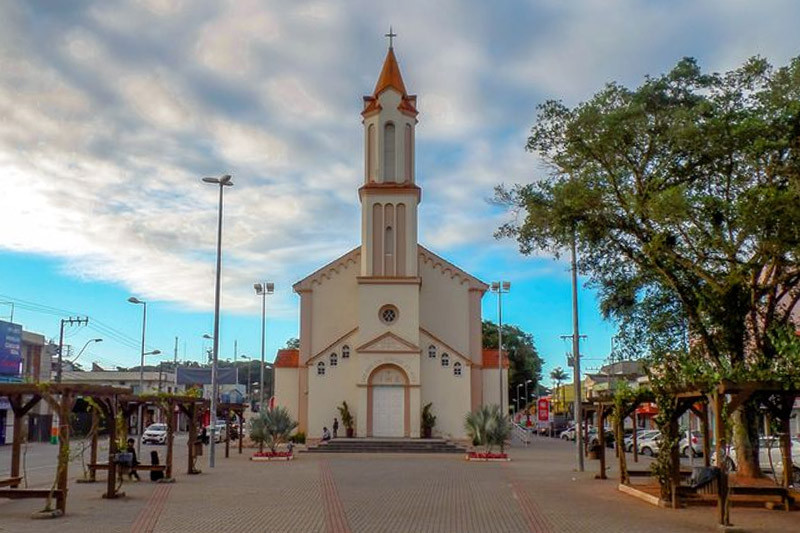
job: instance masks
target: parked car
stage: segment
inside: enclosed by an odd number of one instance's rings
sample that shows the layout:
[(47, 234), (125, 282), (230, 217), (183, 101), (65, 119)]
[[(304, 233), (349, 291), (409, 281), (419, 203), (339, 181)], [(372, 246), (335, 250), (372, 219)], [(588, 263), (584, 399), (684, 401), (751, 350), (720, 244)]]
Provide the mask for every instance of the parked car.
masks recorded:
[[(591, 428), (588, 433), (587, 437), (587, 441), (590, 447), (599, 444), (599, 437), (598, 432), (596, 428)], [(605, 443), (607, 448), (613, 448), (615, 440), (614, 433), (611, 429), (605, 429)]]
[[(703, 447), (704, 441), (702, 433), (699, 431), (691, 431), (691, 446), (695, 457), (702, 457), (703, 453)], [(689, 443), (686, 431), (682, 432), (683, 437), (679, 443), (679, 450), (682, 457), (689, 457)]]
[(657, 430), (650, 434), (649, 434), (644, 438), (638, 441), (638, 452), (643, 455), (654, 456), (659, 452), (659, 445), (661, 438), (661, 433)]
[(162, 423), (155, 423), (147, 427), (142, 436), (142, 442), (145, 444), (165, 444), (167, 437), (167, 425)]
[[(783, 463), (779, 440), (776, 436), (762, 437), (759, 440), (759, 464), (762, 471), (768, 473), (772, 473), (780, 479), (783, 475)], [(791, 453), (793, 473), (792, 477), (794, 486), (800, 485), (800, 436), (795, 436), (790, 439), (791, 445)], [(738, 462), (735, 448), (731, 446), (727, 451), (727, 460), (728, 469), (734, 471), (738, 469)], [(715, 456), (712, 460), (716, 461)]]
[[(646, 439), (658, 433), (658, 430), (646, 430), (642, 429), (637, 431), (637, 448), (643, 439)], [(624, 448), (626, 452), (633, 452), (633, 434), (625, 437), (624, 442)]]
[(574, 441), (576, 437), (575, 436), (575, 429), (574, 425), (572, 425), (560, 433), (560, 438), (564, 440)]
[[(215, 438), (215, 442), (222, 442), (225, 440), (226, 430), (226, 425), (224, 421), (218, 419), (216, 426)], [(212, 426), (210, 424), (205, 427), (208, 436), (210, 439)]]

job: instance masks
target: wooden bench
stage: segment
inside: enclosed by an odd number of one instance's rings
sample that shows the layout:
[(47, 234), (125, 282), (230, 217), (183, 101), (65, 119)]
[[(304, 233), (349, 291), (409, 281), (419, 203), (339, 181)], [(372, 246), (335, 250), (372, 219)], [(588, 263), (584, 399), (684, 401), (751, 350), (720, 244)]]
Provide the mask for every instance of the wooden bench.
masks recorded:
[(10, 478), (0, 479), (0, 487), (12, 486), (16, 486), (19, 485), (23, 478), (21, 477), (8, 477)]
[[(648, 470), (628, 470), (629, 477), (648, 477), (653, 476), (652, 471)], [(679, 472), (682, 479), (691, 478), (692, 472), (683, 470)]]
[(58, 508), (61, 508), (65, 498), (64, 492), (58, 489), (53, 490), (47, 489), (0, 489), (0, 498), (16, 499), (39, 498), (48, 498), (52, 491), (52, 496), (56, 502)]
[(789, 511), (794, 502), (794, 498), (790, 494), (788, 489), (784, 487), (774, 486), (775, 487), (763, 486), (730, 486), (729, 491), (731, 495), (771, 496), (776, 496), (780, 497), (785, 510)]

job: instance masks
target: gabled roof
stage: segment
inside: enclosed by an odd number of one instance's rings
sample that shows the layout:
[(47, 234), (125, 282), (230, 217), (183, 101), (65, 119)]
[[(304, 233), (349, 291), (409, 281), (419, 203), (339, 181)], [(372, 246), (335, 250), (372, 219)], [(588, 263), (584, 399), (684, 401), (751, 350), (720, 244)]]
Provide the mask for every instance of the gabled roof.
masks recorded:
[(355, 349), (359, 352), (384, 352), (407, 353), (420, 353), (420, 348), (414, 344), (406, 340), (391, 332), (386, 332), (371, 340), (364, 343)]
[(472, 366), (472, 361), (466, 356), (424, 328), (420, 327), (419, 329), (421, 333), (422, 333), (441, 345), (447, 352), (465, 361), (468, 366)]
[(351, 262), (358, 267), (360, 259), (361, 246), (359, 245), (348, 252), (330, 262), (294, 284), (292, 287), (295, 292), (300, 292), (304, 290), (310, 290), (313, 281), (321, 282), (323, 278), (329, 279), (343, 267), (345, 267)]
[(279, 349), (274, 363), (274, 367), (281, 368), (295, 368), (299, 366), (299, 349)]
[(451, 278), (457, 277), (461, 277), (463, 281), (469, 283), (469, 288), (480, 291), (485, 293), (489, 289), (488, 285), (477, 278), (469, 274), (421, 245), (418, 245), (418, 253), (424, 262), (429, 262), (435, 267), (440, 269), (444, 272), (449, 272)]

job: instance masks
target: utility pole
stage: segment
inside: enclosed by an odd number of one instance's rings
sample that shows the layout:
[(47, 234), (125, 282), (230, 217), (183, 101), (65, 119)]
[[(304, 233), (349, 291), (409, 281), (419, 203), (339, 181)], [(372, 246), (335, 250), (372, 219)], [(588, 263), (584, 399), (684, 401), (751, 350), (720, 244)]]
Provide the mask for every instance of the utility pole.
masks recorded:
[(238, 345), (238, 341), (236, 339), (234, 342), (234, 357), (233, 359), (234, 363), (234, 367), (237, 360)]
[(56, 374), (56, 382), (61, 384), (62, 380), (63, 345), (64, 333), (64, 329), (65, 325), (71, 325), (75, 324), (82, 325), (88, 325), (88, 317), (81, 318), (79, 317), (70, 317), (67, 319), (61, 319), (60, 324), (60, 332), (58, 350), (58, 360)]
[[(581, 406), (582, 400), (581, 396), (580, 345), (578, 310), (577, 279), (576, 237), (573, 231), (571, 246), (571, 263), (572, 297), (573, 331), (572, 335), (573, 361), (574, 401), (576, 436), (576, 450), (577, 468), (579, 472), (584, 472), (584, 463), (581, 427), (582, 417)], [(598, 428), (598, 431), (603, 431), (603, 428)]]

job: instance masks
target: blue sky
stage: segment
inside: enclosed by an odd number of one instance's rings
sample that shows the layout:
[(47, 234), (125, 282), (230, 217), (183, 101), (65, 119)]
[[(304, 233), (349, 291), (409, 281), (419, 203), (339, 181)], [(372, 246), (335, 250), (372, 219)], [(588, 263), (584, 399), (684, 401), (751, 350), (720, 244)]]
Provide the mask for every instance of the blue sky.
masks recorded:
[[(491, 234), (510, 215), (487, 203), (495, 183), (526, 183), (546, 176), (546, 168), (523, 148), (538, 104), (554, 97), (574, 106), (612, 80), (635, 86), (647, 75), (665, 72), (683, 56), (695, 56), (706, 70), (730, 70), (754, 54), (781, 65), (800, 52), (800, 5), (790, 0), (637, 1), (629, 0), (490, 2), (452, 0), (395, 2), (191, 1), (134, 0), (114, 2), (4, 2), (0, 8), (0, 214), (0, 301), (16, 299), (15, 322), (55, 338), (61, 314), (90, 315), (90, 326), (68, 330), (68, 341), (78, 349), (90, 338), (103, 337), (105, 342), (91, 345), (80, 359), (106, 366), (138, 364), (141, 308), (125, 302), (131, 294), (149, 302), (147, 347), (172, 353), (174, 337), (179, 336), (179, 359), (199, 360), (208, 344), (201, 336), (212, 331), (216, 190), (199, 182), (201, 176), (232, 173), (236, 185), (226, 193), (226, 210), (221, 357), (233, 357), (234, 340), (243, 354), (260, 354), (260, 307), (251, 285), (262, 278), (276, 282), (276, 294), (268, 298), (268, 360), (298, 328), (298, 300), (290, 284), (359, 243), (359, 206), (356, 191), (362, 176), (361, 96), (372, 91), (387, 47), (383, 35), (391, 23), (398, 34), (395, 47), (408, 91), (418, 94), (417, 179), (423, 190), (420, 218), (420, 242), (486, 282), (503, 278), (513, 283), (504, 305), (504, 319), (532, 333), (548, 370), (564, 363), (568, 344), (558, 338), (571, 330), (568, 265), (546, 256), (520, 257), (513, 242), (497, 242)], [(581, 289), (580, 308), (587, 368), (597, 367), (608, 354), (614, 327), (600, 320), (593, 292)], [(496, 299), (484, 297), (484, 318), (496, 320)], [(8, 317), (11, 307), (0, 303), (0, 317)]]

